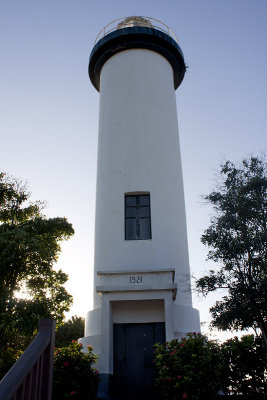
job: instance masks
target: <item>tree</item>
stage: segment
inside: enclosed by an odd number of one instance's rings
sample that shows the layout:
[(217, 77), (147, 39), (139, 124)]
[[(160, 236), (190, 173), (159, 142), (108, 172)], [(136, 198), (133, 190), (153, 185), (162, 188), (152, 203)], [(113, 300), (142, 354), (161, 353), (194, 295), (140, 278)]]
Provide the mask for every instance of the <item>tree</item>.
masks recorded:
[(245, 335), (240, 338), (236, 337), (232, 338), (221, 344), (221, 361), (223, 365), (223, 371), (222, 369), (224, 387), (223, 389), (224, 393), (241, 393), (254, 399), (261, 394), (266, 393), (267, 388), (266, 375), (266, 354), (262, 345), (262, 339), (255, 337), (252, 335)]
[(208, 274), (197, 280), (196, 285), (197, 289), (206, 295), (210, 292), (220, 289), (227, 289), (226, 295), (210, 309), (213, 318), (212, 325), (224, 330), (231, 329), (238, 329), (243, 330), (249, 328), (260, 329), (267, 348), (267, 276), (266, 253), (266, 226), (267, 202), (266, 195), (267, 181), (265, 160), (257, 157), (250, 157), (243, 160), (239, 167), (228, 161), (221, 166), (218, 189), (203, 198), (212, 205), (215, 211), (215, 215), (212, 219), (209, 227), (204, 233), (201, 239), (202, 243), (210, 247), (208, 259), (220, 263), (220, 270), (210, 270)]
[(73, 340), (77, 340), (80, 338), (84, 336), (84, 330), (85, 322), (84, 318), (75, 316), (72, 316), (68, 321), (64, 322), (57, 328), (56, 333), (56, 347), (61, 347), (68, 346)]
[(70, 238), (74, 233), (72, 226), (65, 218), (46, 218), (43, 214), (44, 203), (39, 201), (30, 202), (30, 194), (26, 185), (18, 179), (12, 178), (4, 173), (0, 173), (0, 348), (3, 349), (15, 347), (24, 338), (30, 337), (37, 327), (39, 318), (55, 318), (59, 323), (64, 319), (64, 311), (68, 311), (72, 301), (72, 296), (66, 291), (64, 284), (67, 280), (67, 275), (60, 270), (56, 272), (52, 267), (57, 260), (61, 250), (60, 243), (64, 240)]

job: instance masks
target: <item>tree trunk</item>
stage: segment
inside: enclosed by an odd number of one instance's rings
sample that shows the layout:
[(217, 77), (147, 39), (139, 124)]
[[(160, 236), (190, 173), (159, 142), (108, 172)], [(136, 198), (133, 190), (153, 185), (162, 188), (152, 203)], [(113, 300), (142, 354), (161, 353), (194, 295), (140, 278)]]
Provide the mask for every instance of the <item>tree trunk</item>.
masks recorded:
[(267, 351), (267, 329), (266, 324), (263, 323), (265, 322), (259, 322), (259, 327), (262, 333), (263, 340), (265, 347), (266, 353)]

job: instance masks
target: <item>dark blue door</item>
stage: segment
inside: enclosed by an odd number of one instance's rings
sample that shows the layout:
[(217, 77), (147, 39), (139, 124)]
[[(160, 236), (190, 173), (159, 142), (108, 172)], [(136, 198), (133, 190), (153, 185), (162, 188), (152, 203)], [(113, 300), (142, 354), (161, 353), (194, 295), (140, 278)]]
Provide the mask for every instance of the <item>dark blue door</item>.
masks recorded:
[(114, 368), (113, 391), (113, 395), (124, 399), (145, 398), (155, 398), (154, 387), (154, 381), (155, 373), (153, 363), (154, 353), (154, 344), (165, 342), (165, 323), (139, 323), (137, 324), (114, 324)]

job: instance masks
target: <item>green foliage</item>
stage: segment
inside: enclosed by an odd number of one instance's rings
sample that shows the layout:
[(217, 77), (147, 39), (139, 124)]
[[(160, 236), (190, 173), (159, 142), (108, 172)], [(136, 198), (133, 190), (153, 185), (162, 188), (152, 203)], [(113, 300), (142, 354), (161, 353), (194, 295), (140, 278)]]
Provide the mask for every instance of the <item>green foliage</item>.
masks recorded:
[(208, 340), (204, 335), (193, 333), (189, 333), (186, 337), (179, 340), (173, 340), (163, 345), (156, 344), (155, 359), (155, 365), (157, 373), (156, 384), (160, 392), (163, 399), (172, 400), (183, 399), (198, 400), (215, 399), (218, 391), (222, 388), (221, 373), (223, 367), (221, 362), (219, 345), (216, 342)]
[(10, 347), (9, 347), (4, 351), (0, 350), (0, 381), (2, 378), (6, 373), (13, 365), (16, 362), (17, 358), (17, 353), (14, 348)]
[(192, 400), (203, 400), (222, 399), (221, 393), (228, 395), (236, 394), (246, 396), (251, 399), (262, 398), (267, 391), (266, 382), (267, 375), (266, 366), (266, 354), (263, 345), (262, 339), (256, 338), (252, 335), (246, 335), (239, 339), (237, 337), (228, 340), (222, 344), (209, 340), (204, 336), (200, 334), (191, 333), (180, 340), (173, 340), (163, 345), (156, 345), (155, 358), (155, 364), (157, 376), (156, 381), (156, 385), (161, 395), (162, 399), (171, 400), (185, 399)]
[(97, 356), (94, 354), (91, 346), (87, 346), (87, 352), (83, 352), (82, 345), (76, 341), (72, 341), (68, 346), (55, 349), (54, 364), (53, 396), (54, 400), (62, 400), (70, 398), (82, 400), (87, 400), (94, 399), (98, 382), (98, 371), (93, 367), (97, 360)]
[[(73, 235), (74, 231), (71, 224), (64, 218), (46, 218), (43, 214), (44, 202), (30, 202), (30, 194), (26, 185), (17, 179), (11, 178), (4, 173), (0, 173), (0, 360), (6, 359), (7, 354), (4, 353), (10, 348), (15, 354), (19, 348), (24, 351), (38, 326), (39, 318), (53, 318), (60, 322), (64, 319), (64, 312), (68, 311), (72, 302), (72, 297), (66, 290), (64, 286), (68, 276), (60, 270), (58, 271), (53, 270), (53, 265), (57, 260), (61, 250), (60, 243)], [(5, 371), (0, 367), (0, 374)]]
[(218, 262), (221, 266), (218, 271), (210, 270), (207, 275), (197, 280), (196, 286), (205, 296), (209, 292), (219, 289), (227, 289), (227, 294), (210, 309), (213, 319), (212, 324), (220, 329), (246, 329), (251, 327), (260, 329), (267, 347), (267, 274), (266, 259), (267, 249), (266, 242), (267, 236), (266, 229), (267, 201), (266, 190), (267, 186), (266, 165), (265, 161), (256, 157), (251, 157), (243, 160), (241, 166), (236, 166), (229, 161), (221, 166), (219, 187), (204, 199), (213, 206), (215, 213), (210, 226), (202, 236), (201, 241), (210, 248), (208, 259)]
[(61, 347), (66, 346), (72, 342), (72, 340), (76, 340), (84, 336), (84, 330), (85, 322), (84, 318), (75, 316), (72, 316), (68, 321), (64, 322), (59, 326), (58, 327), (56, 331), (56, 347)]
[(224, 392), (229, 393), (231, 387), (231, 392), (240, 393), (244, 395), (250, 395), (252, 399), (258, 394), (267, 394), (267, 385), (266, 354), (263, 347), (262, 339), (256, 338), (252, 335), (244, 335), (240, 339), (236, 337), (228, 340), (221, 345), (221, 355), (224, 367), (223, 375), (224, 377)]

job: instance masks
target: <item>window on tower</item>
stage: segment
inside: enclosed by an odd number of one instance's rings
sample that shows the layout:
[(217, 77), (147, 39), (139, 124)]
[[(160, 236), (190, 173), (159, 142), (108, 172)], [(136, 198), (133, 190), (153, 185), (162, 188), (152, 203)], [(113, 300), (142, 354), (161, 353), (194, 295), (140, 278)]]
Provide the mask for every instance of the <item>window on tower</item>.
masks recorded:
[(130, 194), (125, 196), (125, 240), (146, 240), (151, 239), (151, 224), (150, 201), (150, 194)]

